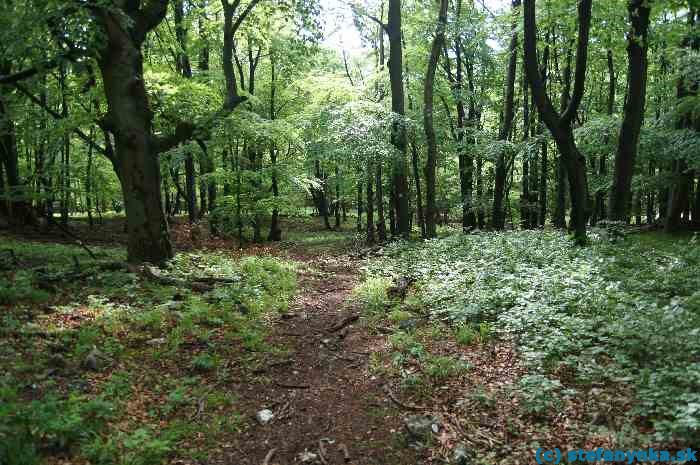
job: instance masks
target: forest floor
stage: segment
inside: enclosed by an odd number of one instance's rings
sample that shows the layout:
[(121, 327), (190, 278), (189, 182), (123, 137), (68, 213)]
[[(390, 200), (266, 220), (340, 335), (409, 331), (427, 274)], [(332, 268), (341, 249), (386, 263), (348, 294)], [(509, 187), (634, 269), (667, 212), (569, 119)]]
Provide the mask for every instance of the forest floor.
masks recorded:
[[(112, 219), (94, 230), (79, 224), (70, 229), (90, 246), (94, 259), (69, 236), (1, 235), (0, 299), (0, 402), (0, 463), (10, 465), (46, 463), (54, 465), (267, 464), (534, 464), (537, 447), (589, 448), (636, 444), (681, 447), (684, 443), (652, 436), (654, 413), (636, 411), (637, 396), (663, 410), (666, 424), (687, 426), (686, 438), (694, 435), (696, 414), (679, 409), (677, 424), (667, 412), (693, 402), (696, 385), (689, 378), (698, 340), (685, 332), (697, 326), (697, 313), (681, 311), (696, 304), (697, 251), (687, 239), (632, 238), (622, 246), (600, 242), (589, 250), (571, 251), (565, 238), (550, 232), (490, 234), (448, 238), (426, 245), (397, 243), (368, 249), (349, 231), (325, 232), (311, 219), (298, 219), (286, 224), (283, 243), (238, 249), (236, 242), (204, 237), (179, 221), (172, 229), (179, 255), (162, 273), (177, 283), (153, 280), (153, 276), (107, 265), (124, 260), (122, 222)], [(657, 309), (615, 327), (594, 312), (605, 303)], [(678, 320), (657, 338), (668, 343), (650, 354), (644, 328), (658, 327), (669, 304)], [(675, 367), (647, 385), (630, 382), (640, 368), (666, 365), (673, 358)], [(530, 302), (539, 307), (536, 313), (526, 311)]]

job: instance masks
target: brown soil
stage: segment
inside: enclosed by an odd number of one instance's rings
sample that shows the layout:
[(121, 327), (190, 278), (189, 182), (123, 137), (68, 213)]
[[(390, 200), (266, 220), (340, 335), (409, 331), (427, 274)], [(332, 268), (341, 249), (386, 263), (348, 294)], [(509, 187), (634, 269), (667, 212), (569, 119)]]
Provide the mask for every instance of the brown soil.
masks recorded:
[[(383, 391), (384, 380), (371, 372), (369, 365), (371, 354), (379, 350), (385, 342), (383, 337), (370, 335), (359, 320), (338, 331), (329, 330), (359, 310), (352, 303), (351, 291), (357, 282), (357, 264), (345, 256), (329, 257), (294, 255), (300, 263), (300, 292), (290, 308), (291, 313), (274, 321), (271, 343), (289, 348), (289, 358), (283, 363), (268, 365), (265, 374), (270, 380), (266, 385), (240, 385), (241, 401), (251, 416), (263, 408), (271, 409), (277, 417), (265, 426), (257, 424), (243, 433), (233, 437), (220, 458), (209, 463), (251, 464), (260, 465), (271, 450), (276, 449), (270, 464), (285, 464), (300, 463), (304, 452), (316, 454), (319, 458), (308, 463), (350, 464), (416, 464), (415, 452), (401, 441), (402, 416)], [(349, 453), (349, 462), (344, 458), (343, 448)], [(325, 454), (320, 458), (321, 441)]]

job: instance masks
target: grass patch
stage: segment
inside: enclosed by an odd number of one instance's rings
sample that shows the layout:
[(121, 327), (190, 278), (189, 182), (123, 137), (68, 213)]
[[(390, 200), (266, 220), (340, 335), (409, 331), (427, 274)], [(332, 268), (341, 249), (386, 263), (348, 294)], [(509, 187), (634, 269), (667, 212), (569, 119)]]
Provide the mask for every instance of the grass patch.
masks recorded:
[[(74, 255), (83, 267), (92, 263), (78, 247), (7, 240), (26, 272), (0, 271), (0, 365), (6, 370), (0, 374), (0, 464), (27, 465), (43, 463), (50, 456), (75, 457), (97, 465), (158, 465), (173, 457), (204, 461), (220, 435), (244, 429), (247, 421), (237, 409), (235, 394), (227, 390), (231, 378), (251, 377), (260, 352), (283, 352), (266, 341), (268, 314), (286, 311), (296, 288), (296, 272), (293, 263), (270, 257), (247, 257), (235, 260), (225, 253), (181, 253), (169, 263), (162, 273), (182, 279), (204, 276), (232, 278), (233, 284), (218, 285), (210, 292), (197, 294), (187, 289), (163, 286), (124, 271), (97, 273), (80, 283), (60, 282), (50, 292), (38, 288), (37, 273), (59, 273), (74, 266)], [(94, 247), (100, 261), (124, 259), (124, 250)]]

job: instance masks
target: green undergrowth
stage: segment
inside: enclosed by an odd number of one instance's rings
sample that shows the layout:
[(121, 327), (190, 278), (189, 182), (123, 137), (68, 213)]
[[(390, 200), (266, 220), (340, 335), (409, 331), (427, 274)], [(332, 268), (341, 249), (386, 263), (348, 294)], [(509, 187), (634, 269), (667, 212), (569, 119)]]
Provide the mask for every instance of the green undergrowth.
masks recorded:
[(675, 238), (651, 233), (612, 237), (604, 231), (593, 231), (591, 245), (585, 248), (575, 247), (565, 235), (555, 231), (526, 231), (452, 236), (422, 243), (394, 243), (384, 247), (384, 256), (371, 261), (365, 269), (365, 280), (355, 293), (372, 316), (394, 311), (397, 303), (388, 298), (386, 291), (391, 282), (406, 275), (416, 279), (412, 298), (419, 300), (422, 313), (433, 321), (440, 321), (450, 326), (458, 343), (468, 345), (492, 337), (491, 327), (500, 338), (514, 341), (530, 373), (518, 384), (523, 407), (534, 414), (557, 410), (560, 398), (608, 385), (631, 388), (632, 408), (626, 409), (623, 425), (617, 425), (632, 442), (653, 441), (697, 444), (700, 440), (700, 294), (700, 249), (697, 238)]
[(205, 277), (226, 278), (205, 293), (161, 284), (139, 275), (123, 271), (98, 271), (77, 281), (58, 281), (47, 287), (40, 278), (77, 269), (88, 269), (94, 261), (124, 260), (124, 250), (96, 248), (97, 260), (91, 260), (81, 248), (75, 246), (25, 242), (3, 238), (3, 248), (13, 249), (15, 258), (3, 255), (0, 276), (0, 442), (0, 463), (4, 465), (29, 465), (43, 463), (47, 457), (79, 457), (97, 465), (157, 465), (175, 457), (205, 462), (218, 437), (248, 427), (238, 405), (232, 381), (246, 376), (255, 383), (254, 370), (269, 357), (285, 356), (285, 347), (272, 346), (267, 340), (267, 315), (285, 311), (296, 290), (296, 273), (294, 263), (268, 257), (233, 258), (225, 253), (194, 252), (178, 254), (160, 273), (186, 281)]

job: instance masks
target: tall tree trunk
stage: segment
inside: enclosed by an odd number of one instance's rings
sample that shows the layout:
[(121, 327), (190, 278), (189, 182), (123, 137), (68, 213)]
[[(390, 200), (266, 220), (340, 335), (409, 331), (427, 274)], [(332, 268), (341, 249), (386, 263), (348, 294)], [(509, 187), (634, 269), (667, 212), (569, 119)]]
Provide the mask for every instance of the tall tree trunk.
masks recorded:
[[(612, 50), (608, 49), (606, 54), (607, 56), (608, 88), (607, 105), (607, 113), (610, 117), (614, 114), (616, 90), (617, 83), (614, 67), (614, 58)], [(607, 217), (606, 204), (606, 191), (600, 188), (596, 194), (594, 213), (595, 211), (593, 223)], [(599, 158), (599, 170), (598, 172), (601, 177), (606, 176), (608, 172), (607, 163), (607, 153), (602, 153)]]
[[(667, 213), (664, 227), (665, 231), (671, 233), (679, 230), (681, 223), (681, 215), (688, 208), (690, 191), (689, 186), (691, 177), (685, 160), (673, 160), (673, 173), (675, 178), (671, 186), (668, 201)], [(681, 75), (677, 84), (677, 96), (678, 100), (697, 95), (700, 85), (695, 75)], [(691, 6), (688, 13), (688, 25), (690, 31), (683, 41), (682, 47), (697, 52), (700, 47), (700, 39), (692, 34), (696, 33), (698, 11)], [(695, 122), (692, 114), (688, 112), (681, 117), (678, 123), (678, 128), (693, 128)], [(700, 130), (696, 125), (695, 130)]]
[[(4, 173), (6, 177), (1, 194), (7, 199), (7, 213), (11, 223), (19, 225), (34, 224), (35, 220), (30, 207), (25, 198), (24, 187), (20, 177), (15, 124), (6, 102), (4, 92), (5, 88), (0, 85), (0, 167), (4, 164)], [(4, 70), (0, 70), (4, 74), (9, 74), (9, 66), (3, 66)]]
[[(392, 112), (401, 119), (405, 114), (405, 104), (404, 100), (401, 29), (401, 0), (389, 0), (388, 21), (386, 28), (390, 46), (389, 70), (392, 101)], [(407, 175), (408, 171), (406, 158), (407, 146), (406, 126), (403, 121), (395, 120), (392, 129), (391, 139), (398, 152), (393, 164), (392, 171), (393, 184), (396, 195), (396, 206), (398, 233), (405, 238), (409, 238), (409, 221), (408, 182)]]
[(122, 17), (105, 8), (96, 9), (95, 14), (105, 33), (106, 43), (98, 61), (102, 77), (108, 108), (106, 123), (114, 136), (116, 148), (111, 160), (122, 186), (127, 220), (128, 242), (128, 260), (133, 263), (146, 261), (160, 264), (172, 257), (173, 253), (160, 193), (160, 168), (152, 130), (152, 112), (149, 106), (143, 73), (143, 59), (140, 48), (148, 32), (159, 24), (165, 15), (167, 4), (150, 2), (151, 9), (139, 12), (138, 21), (125, 28)]
[[(530, 217), (531, 206), (530, 177), (530, 153), (526, 150), (523, 154), (522, 166), (521, 195), (520, 199), (521, 227), (525, 229), (531, 228)], [(530, 138), (530, 114), (528, 86), (526, 78), (523, 71), (522, 82), (523, 128), (522, 140), (525, 142)], [(533, 172), (536, 165), (536, 158), (532, 160), (533, 166)]]
[(537, 107), (545, 123), (549, 129), (559, 149), (568, 172), (572, 209), (572, 219), (575, 241), (581, 245), (587, 243), (586, 226), (589, 212), (588, 183), (585, 157), (580, 153), (575, 143), (572, 125), (581, 102), (585, 88), (585, 81), (587, 61), (588, 41), (590, 29), (592, 0), (581, 0), (578, 5), (578, 23), (579, 29), (577, 46), (575, 79), (573, 94), (564, 112), (560, 115), (554, 108), (546, 92), (538, 65), (536, 43), (537, 34), (536, 29), (535, 0), (524, 0), (524, 46), (526, 71)]
[(609, 214), (610, 219), (614, 221), (622, 221), (627, 219), (631, 197), (631, 185), (635, 161), (638, 149), (640, 131), (643, 123), (646, 93), (647, 73), (648, 28), (650, 20), (651, 4), (645, 0), (628, 0), (628, 14), (631, 25), (631, 29), (628, 33), (627, 51), (628, 55), (628, 74), (627, 93), (625, 101), (624, 114), (615, 160), (615, 167), (610, 197)]
[[(517, 22), (521, 0), (512, 0), (512, 18), (511, 37), (508, 51), (509, 57), (504, 90), (504, 106), (502, 116), (502, 122), (499, 131), (499, 140), (503, 141), (507, 141), (511, 133), (514, 114), (514, 97), (517, 62), (518, 38), (518, 29)], [(505, 218), (503, 205), (507, 173), (506, 166), (505, 153), (501, 150), (498, 155), (496, 162), (495, 172), (493, 206), (492, 211), (492, 227), (497, 230), (503, 229), (505, 224)]]
[(444, 43), (447, 17), (448, 0), (440, 0), (440, 8), (437, 29), (433, 40), (427, 68), (424, 90), (424, 106), (423, 111), (424, 127), (427, 143), (427, 158), (425, 170), (426, 182), (426, 238), (436, 237), (436, 221), (437, 211), (435, 194), (436, 190), (437, 145), (434, 125), (433, 110), (435, 74), (440, 53)]
[[(70, 167), (70, 158), (71, 152), (70, 133), (66, 133), (63, 138), (63, 144), (61, 150), (61, 170), (60, 175), (61, 199), (60, 203), (61, 209), (60, 213), (61, 223), (65, 228), (68, 224), (69, 211), (71, 198), (70, 192), (71, 188)], [(67, 120), (69, 116), (69, 112), (68, 99), (66, 82), (67, 78), (67, 71), (65, 66), (59, 66), (59, 78), (58, 78), (61, 95), (61, 117)]]
[[(279, 195), (277, 153), (276, 147), (273, 145), (270, 150), (271, 168), (271, 177), (273, 200), (274, 202), (270, 225), (270, 230), (268, 236), (268, 241), (281, 241), (282, 237), (282, 232), (279, 220), (279, 209), (278, 207)], [(275, 120), (277, 115), (276, 112), (276, 90), (277, 76), (275, 50), (270, 50), (270, 57), (271, 81), (270, 88), (270, 107), (269, 111), (271, 120)]]

